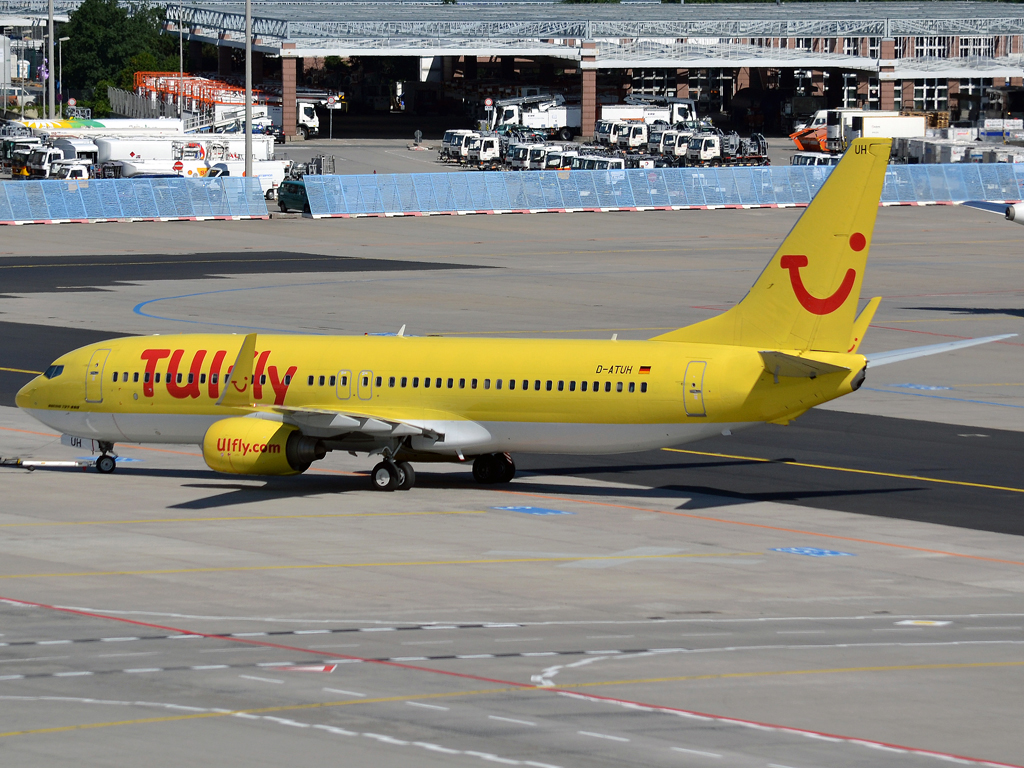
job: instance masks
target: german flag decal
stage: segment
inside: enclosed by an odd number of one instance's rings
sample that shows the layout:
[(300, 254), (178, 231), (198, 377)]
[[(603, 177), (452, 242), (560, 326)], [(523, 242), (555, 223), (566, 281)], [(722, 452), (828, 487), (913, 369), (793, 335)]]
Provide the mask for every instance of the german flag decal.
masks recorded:
[(651, 366), (640, 366), (639, 370), (639, 374), (649, 374), (651, 370)]

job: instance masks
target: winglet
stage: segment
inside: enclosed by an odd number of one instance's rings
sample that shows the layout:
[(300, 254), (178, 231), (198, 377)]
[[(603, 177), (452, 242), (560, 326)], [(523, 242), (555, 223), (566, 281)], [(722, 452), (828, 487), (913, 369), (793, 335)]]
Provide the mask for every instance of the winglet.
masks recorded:
[(867, 332), (869, 326), (880, 304), (882, 297), (874, 297), (868, 303), (857, 317), (853, 326), (852, 345), (848, 351), (851, 353), (856, 353)]
[(250, 387), (253, 377), (253, 361), (255, 353), (257, 334), (253, 333), (245, 336), (235, 362), (224, 383), (223, 392), (218, 400), (217, 405), (232, 407), (247, 407), (253, 405), (253, 400)]

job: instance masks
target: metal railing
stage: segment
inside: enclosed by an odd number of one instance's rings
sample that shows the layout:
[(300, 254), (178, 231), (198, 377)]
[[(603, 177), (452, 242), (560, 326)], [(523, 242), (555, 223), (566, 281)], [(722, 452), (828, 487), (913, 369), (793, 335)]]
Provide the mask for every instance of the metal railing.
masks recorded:
[[(663, 209), (795, 206), (808, 204), (833, 168), (829, 166), (777, 166), (773, 167), (636, 169), (613, 171), (475, 172), (325, 176), (305, 176), (304, 181), (313, 217), (447, 213)], [(1014, 201), (1024, 199), (1024, 165), (1000, 164), (892, 165), (887, 172), (881, 200), (882, 204), (927, 204), (961, 202), (967, 200)]]

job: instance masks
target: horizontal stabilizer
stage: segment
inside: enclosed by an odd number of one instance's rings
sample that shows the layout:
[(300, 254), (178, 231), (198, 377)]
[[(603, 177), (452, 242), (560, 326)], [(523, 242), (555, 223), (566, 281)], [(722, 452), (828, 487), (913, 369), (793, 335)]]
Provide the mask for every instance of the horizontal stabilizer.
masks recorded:
[(1009, 206), (1005, 203), (997, 203), (985, 201), (964, 201), (962, 205), (973, 208), (1000, 215), (1005, 216)]
[(1018, 334), (1007, 334), (956, 341), (870, 354), (866, 355), (868, 365), (872, 368), (915, 358), (937, 354), (1011, 338)]
[(850, 369), (845, 367), (775, 351), (760, 351), (760, 355), (763, 361), (765, 370), (773, 375), (777, 383), (779, 377), (804, 378), (814, 379), (818, 376), (833, 373), (849, 373)]

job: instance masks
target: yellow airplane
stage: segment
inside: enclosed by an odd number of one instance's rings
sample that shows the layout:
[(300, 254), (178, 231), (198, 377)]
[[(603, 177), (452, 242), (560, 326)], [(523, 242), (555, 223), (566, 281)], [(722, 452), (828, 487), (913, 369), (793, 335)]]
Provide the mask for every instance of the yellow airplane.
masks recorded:
[(383, 457), (371, 472), (372, 486), (382, 490), (409, 489), (416, 481), (411, 462), (473, 461), (473, 474), (479, 482), (508, 482), (515, 473), (511, 452), (594, 454), (640, 451), (678, 444), (764, 422), (787, 423), (812, 407), (858, 390), (869, 367), (1008, 338), (1009, 334), (863, 356), (857, 351), (881, 298), (872, 298), (858, 317), (856, 310), (890, 149), (889, 139), (858, 139), (852, 144), (744, 299), (722, 315), (645, 341), (424, 338), (414, 337), (202, 334), (119, 338), (85, 347), (62, 356), (17, 394), (17, 404), (41, 422), (65, 434), (97, 441), (102, 452), (95, 465), (100, 472), (113, 472), (115, 442), (200, 444), (208, 467), (223, 473), (262, 475), (297, 475), (334, 449)]

